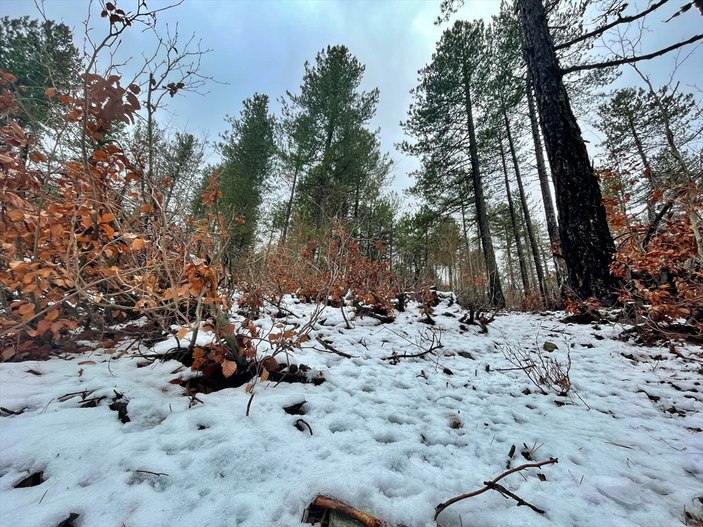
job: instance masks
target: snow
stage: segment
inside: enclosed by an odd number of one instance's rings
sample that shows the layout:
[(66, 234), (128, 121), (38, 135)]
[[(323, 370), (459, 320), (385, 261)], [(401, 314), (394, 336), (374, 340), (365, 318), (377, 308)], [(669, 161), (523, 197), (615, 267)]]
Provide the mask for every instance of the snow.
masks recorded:
[[(298, 526), (304, 510), (318, 494), (330, 495), (395, 525), (418, 526), (653, 526), (682, 525), (684, 509), (701, 512), (697, 497), (703, 494), (703, 429), (700, 349), (675, 344), (679, 353), (696, 360), (685, 360), (663, 348), (644, 348), (615, 340), (623, 328), (616, 325), (569, 325), (559, 322), (560, 313), (498, 315), (484, 335), (477, 326), (460, 327), (461, 308), (445, 299), (436, 309), (434, 328), (418, 322), (422, 316), (413, 304), (390, 325), (348, 313), (353, 329), (348, 330), (339, 309), (325, 308), (306, 346), (289, 357), (291, 362), (307, 365), (327, 379), (322, 385), (262, 383), (256, 386), (249, 417), (244, 416), (249, 397), (244, 387), (199, 395), (194, 403), (172, 379), (191, 374), (176, 361), (148, 362), (125, 343), (115, 348), (41, 362), (0, 364), (0, 407), (22, 414), (0, 417), (0, 524), (20, 527), (55, 526), (75, 511), (78, 527), (145, 526)], [(550, 355), (564, 363), (570, 351), (572, 391), (568, 397), (540, 394), (522, 371), (514, 370), (501, 351), (508, 346), (537, 349), (547, 340), (558, 346)], [(517, 446), (510, 467), (529, 462), (520, 453), (528, 446), (534, 463), (558, 457), (559, 463), (507, 476), (500, 484), (547, 513), (543, 516), (492, 491), (453, 504), (434, 521), (434, 507), (454, 496), (477, 489), (507, 469), (510, 446)], [(434, 330), (444, 346), (424, 358), (401, 358), (396, 365), (385, 356), (419, 353)], [(130, 421), (123, 425), (109, 405), (117, 393), (124, 396)], [(314, 308), (288, 299), (287, 307), (299, 316), (288, 320), (304, 323)], [(36, 487), (14, 488), (19, 480), (43, 470), (45, 481)], [(319, 336), (352, 359), (312, 347)], [(304, 401), (305, 415), (287, 415), (282, 407)], [(142, 353), (162, 352), (175, 344), (174, 337)], [(82, 401), (104, 396), (96, 407), (82, 408)], [(313, 430), (295, 428), (296, 420), (303, 419)], [(266, 330), (274, 323), (263, 318), (257, 325)]]

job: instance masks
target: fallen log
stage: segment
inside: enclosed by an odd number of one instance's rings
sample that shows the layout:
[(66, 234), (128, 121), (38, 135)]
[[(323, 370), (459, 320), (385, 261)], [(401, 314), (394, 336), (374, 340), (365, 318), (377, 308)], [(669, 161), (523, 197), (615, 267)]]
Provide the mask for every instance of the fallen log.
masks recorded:
[[(318, 495), (311, 504), (305, 511), (302, 521), (306, 523), (316, 523), (322, 521), (329, 516), (328, 511), (335, 511), (347, 517), (347, 519), (354, 520), (361, 523), (363, 527), (387, 527), (383, 521), (349, 505), (337, 499), (322, 495)], [(328, 523), (323, 525), (329, 525), (329, 521)]]

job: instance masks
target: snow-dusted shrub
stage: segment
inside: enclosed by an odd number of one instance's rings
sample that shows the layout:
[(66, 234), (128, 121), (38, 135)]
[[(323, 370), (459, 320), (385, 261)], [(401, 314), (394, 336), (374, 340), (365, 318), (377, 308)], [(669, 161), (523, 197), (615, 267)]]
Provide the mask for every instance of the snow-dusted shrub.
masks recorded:
[(547, 341), (542, 347), (536, 346), (534, 350), (527, 349), (519, 344), (506, 344), (502, 347), (502, 351), (507, 360), (516, 368), (523, 371), (530, 381), (544, 394), (551, 392), (559, 396), (566, 396), (572, 388), (571, 381), (569, 376), (571, 367), (571, 357), (568, 343), (566, 347), (566, 360), (563, 362), (550, 354), (557, 349), (555, 344)]

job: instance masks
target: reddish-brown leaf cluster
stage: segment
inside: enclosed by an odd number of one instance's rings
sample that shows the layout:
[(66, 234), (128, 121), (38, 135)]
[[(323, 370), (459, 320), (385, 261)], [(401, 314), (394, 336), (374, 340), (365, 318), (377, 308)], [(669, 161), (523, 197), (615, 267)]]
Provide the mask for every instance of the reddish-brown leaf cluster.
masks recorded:
[(700, 314), (696, 317), (696, 312), (703, 304), (703, 269), (700, 261), (697, 257), (694, 237), (687, 216), (672, 217), (663, 225), (643, 249), (641, 237), (633, 236), (620, 245), (611, 266), (614, 275), (624, 280), (625, 285), (619, 299), (624, 302), (632, 301), (647, 308), (646, 313), (651, 321), (656, 322), (670, 323), (678, 319), (684, 319), (701, 328)]
[(282, 248), (268, 256), (266, 268), (266, 279), (260, 283), (270, 283), (271, 291), (267, 293), (274, 302), (279, 301), (284, 294), (294, 294), (308, 302), (320, 302), (339, 307), (348, 302), (357, 307), (372, 308), (375, 312), (390, 315), (393, 310), (393, 301), (397, 295), (394, 276), (390, 271), (387, 261), (374, 260), (362, 254), (359, 243), (350, 237), (342, 225), (338, 225), (330, 239), (308, 242), (300, 252), (294, 254)]
[[(86, 329), (146, 315), (164, 330), (174, 323), (186, 324), (202, 313), (203, 318), (227, 309), (227, 301), (217, 289), (224, 271), (217, 258), (212, 258), (214, 238), (209, 227), (218, 225), (209, 214), (202, 220), (176, 226), (168, 221), (161, 207), (161, 193), (144, 179), (143, 163), (132, 161), (119, 145), (105, 139), (115, 123), (130, 123), (139, 107), (135, 88), (123, 89), (115, 75), (105, 79), (93, 74), (86, 76), (86, 98), (56, 95), (63, 106), (66, 127), (84, 139), (83, 160), (60, 161), (31, 140), (12, 118), (14, 107), (6, 85), (15, 78), (3, 72), (0, 82), (0, 109), (7, 125), (0, 127), (0, 296), (3, 314), (0, 318), (0, 338), (3, 360), (25, 357), (40, 342), (56, 345), (82, 322)], [(216, 182), (212, 182), (207, 199), (217, 200)]]
[(624, 187), (634, 181), (620, 181), (611, 170), (602, 170), (599, 175), (606, 191), (604, 201), (610, 226), (617, 243), (617, 250), (611, 265), (611, 272), (624, 283), (619, 298), (622, 303), (632, 303), (643, 317), (656, 324), (671, 324), (678, 320), (683, 320), (700, 333), (703, 329), (703, 262), (698, 254), (691, 218), (691, 212), (703, 210), (703, 196), (700, 188), (691, 182), (654, 189), (649, 198), (650, 205), (658, 207), (659, 215), (652, 223), (642, 224), (628, 214), (628, 204), (631, 198)]

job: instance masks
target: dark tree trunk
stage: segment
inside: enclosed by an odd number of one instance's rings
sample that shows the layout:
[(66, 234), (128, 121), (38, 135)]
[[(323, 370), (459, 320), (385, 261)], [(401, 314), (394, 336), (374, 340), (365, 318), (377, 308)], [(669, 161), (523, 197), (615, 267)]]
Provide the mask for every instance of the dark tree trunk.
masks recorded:
[(540, 260), (538, 246), (531, 219), (528, 205), (520, 172), (515, 146), (513, 140), (509, 120), (504, 106), (503, 109), (503, 114), (510, 151), (514, 167), (525, 224), (526, 229), (532, 254), (540, 292), (542, 299), (546, 301), (546, 291), (543, 267)]
[(470, 79), (469, 66), (465, 58), (462, 65), (462, 71), (465, 100), (465, 108), (469, 134), (469, 150), (476, 210), (481, 240), (488, 278), (490, 303), (497, 307), (505, 307), (505, 301), (499, 276), (491, 236), (478, 157), (478, 152), (473, 115), (473, 111), (470, 87)]
[(465, 208), (465, 204), (462, 202), (461, 206), (462, 226), (467, 253), (467, 262), (469, 275), (472, 283), (473, 283), (476, 274), (474, 270), (471, 247), (470, 238), (466, 217)]
[(553, 204), (551, 190), (549, 184), (549, 178), (543, 153), (543, 146), (539, 130), (539, 126), (537, 114), (535, 107), (533, 93), (533, 87), (530, 74), (528, 69), (527, 74), (527, 80), (526, 91), (531, 129), (534, 145), (536, 164), (545, 213), (547, 229), (558, 283), (560, 287), (564, 283), (566, 275), (561, 249), (557, 219)]
[(568, 273), (568, 288), (580, 299), (594, 298), (611, 305), (616, 283), (608, 268), (615, 250), (613, 240), (608, 227), (599, 185), (590, 162), (580, 129), (572, 111), (548, 27), (542, 0), (519, 0), (520, 16), (525, 39), (525, 49), (528, 66), (532, 75), (546, 149), (553, 176), (557, 197), (556, 203), (559, 216), (559, 230), (563, 253)]
[[(513, 233), (515, 243), (524, 293), (527, 294), (530, 290), (528, 275), (528, 270), (526, 264), (523, 248), (519, 233), (517, 218), (515, 212), (514, 204), (511, 192), (503, 144), (502, 139), (499, 140), (500, 152), (504, 176), (509, 211)], [(511, 256), (509, 248), (507, 254), (509, 261), (510, 271), (512, 276)]]
[[(515, 284), (515, 279), (512, 258), (511, 236), (506, 224), (504, 231), (506, 243), (506, 252), (507, 264), (509, 273), (509, 277), (510, 289), (514, 291), (516, 289)], [(524, 286), (524, 279), (523, 284)]]

